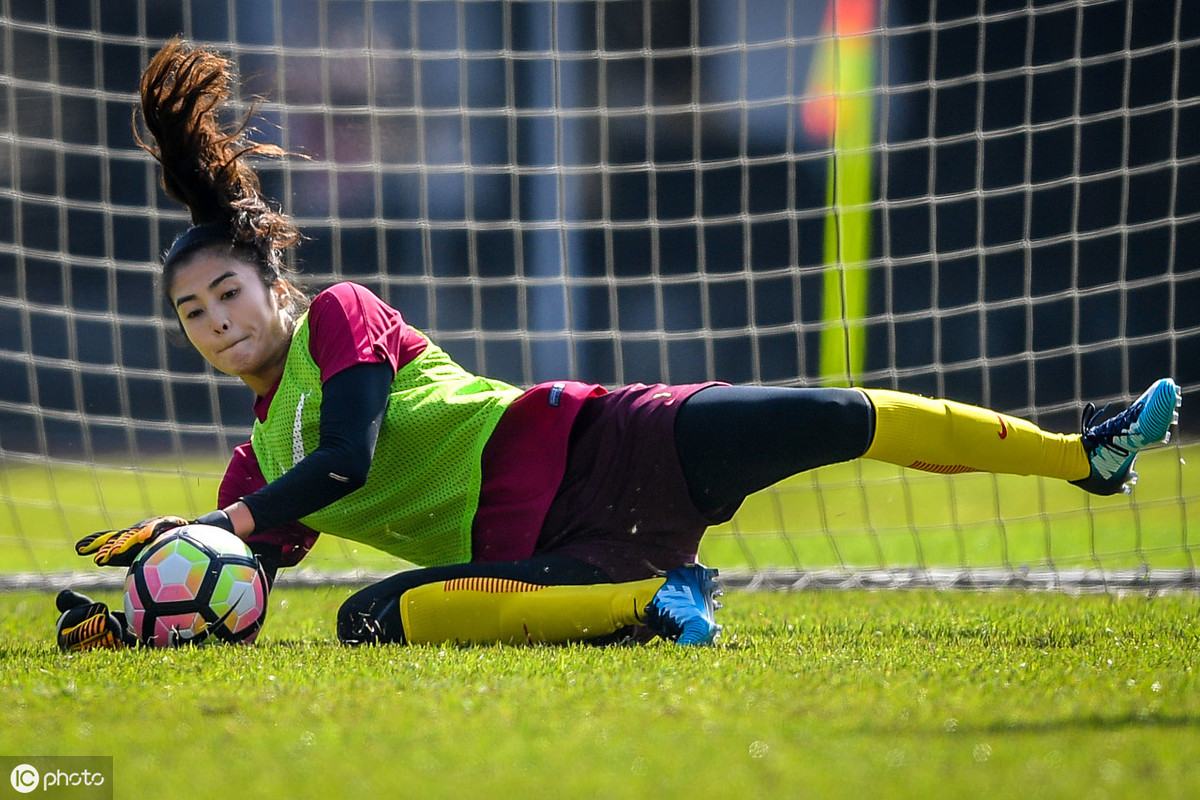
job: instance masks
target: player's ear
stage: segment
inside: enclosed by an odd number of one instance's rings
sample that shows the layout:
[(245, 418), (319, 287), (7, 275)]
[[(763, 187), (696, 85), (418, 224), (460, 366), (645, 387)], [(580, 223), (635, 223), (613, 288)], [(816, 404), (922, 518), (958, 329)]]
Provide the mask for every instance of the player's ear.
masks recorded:
[(288, 307), (291, 302), (291, 293), (287, 280), (281, 277), (276, 280), (272, 288), (277, 304), (278, 308), (283, 309)]

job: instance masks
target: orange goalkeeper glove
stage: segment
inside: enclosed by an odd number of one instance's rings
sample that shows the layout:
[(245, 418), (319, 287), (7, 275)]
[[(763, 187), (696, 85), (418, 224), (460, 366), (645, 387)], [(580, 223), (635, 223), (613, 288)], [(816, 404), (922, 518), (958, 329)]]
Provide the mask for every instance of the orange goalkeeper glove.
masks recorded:
[(105, 603), (95, 602), (85, 595), (69, 590), (62, 590), (56, 598), (56, 605), (60, 613), (56, 626), (56, 640), (60, 649), (66, 652), (80, 652), (95, 649), (119, 649), (138, 645), (138, 640), (126, 626), (123, 612), (110, 612)]
[(175, 516), (162, 516), (144, 520), (129, 528), (96, 532), (82, 538), (74, 545), (78, 555), (93, 555), (96, 564), (102, 566), (130, 566), (142, 548), (164, 532), (188, 524), (188, 520)]

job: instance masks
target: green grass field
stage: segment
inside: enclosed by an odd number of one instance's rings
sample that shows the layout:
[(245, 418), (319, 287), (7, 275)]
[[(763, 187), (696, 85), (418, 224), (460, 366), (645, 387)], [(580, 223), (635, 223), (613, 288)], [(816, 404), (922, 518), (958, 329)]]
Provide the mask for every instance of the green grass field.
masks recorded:
[(1199, 596), (1186, 594), (1146, 599), (1035, 593), (831, 592), (726, 595), (725, 637), (711, 650), (668, 647), (342, 647), (334, 643), (333, 617), (346, 589), (280, 589), (271, 599), (270, 623), (256, 646), (60, 655), (51, 644), (52, 597), (35, 593), (0, 594), (1, 753), (113, 756), (117, 797), (521, 797), (590, 798), (799, 797), (1193, 797), (1200, 754)]
[[(1200, 595), (1074, 597), (1050, 593), (884, 592), (729, 593), (721, 618), (726, 632), (713, 649), (686, 650), (669, 646), (508, 648), (341, 647), (334, 634), (335, 610), (352, 589), (282, 587), (272, 595), (267, 628), (256, 646), (63, 655), (54, 648), (52, 593), (0, 592), (0, 754), (114, 756), (116, 797), (213, 797), (242, 787), (247, 797), (689, 797), (1192, 797), (1200, 754), (1200, 683), (1194, 668), (1200, 652)], [(1142, 457), (1142, 481), (1132, 498), (1094, 499), (1056, 482), (985, 476), (940, 477), (906, 473), (864, 462), (821, 470), (751, 499), (733, 523), (712, 531), (702, 557), (716, 566), (1018, 565), (1024, 563), (1189, 566), (1193, 551), (1187, 521), (1199, 519), (1196, 448), (1163, 448)], [(69, 546), (79, 534), (155, 512), (200, 513), (209, 508), (220, 466), (136, 470), (79, 466), (0, 470), (0, 496), (9, 519), (0, 542), (0, 572), (87, 569)], [(395, 569), (394, 562), (327, 538), (312, 555), (319, 569)]]

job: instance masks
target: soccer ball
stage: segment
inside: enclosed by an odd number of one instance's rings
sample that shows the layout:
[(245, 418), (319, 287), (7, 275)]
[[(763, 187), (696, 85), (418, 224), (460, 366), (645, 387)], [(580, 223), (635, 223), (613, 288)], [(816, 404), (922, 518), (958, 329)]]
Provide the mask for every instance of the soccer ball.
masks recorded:
[(201, 643), (212, 637), (227, 643), (250, 643), (256, 638), (265, 618), (268, 587), (266, 576), (256, 558), (242, 539), (225, 530), (211, 525), (191, 524), (168, 531), (142, 550), (130, 568), (125, 581), (124, 606), (127, 622), (135, 635), (145, 646), (164, 647)]

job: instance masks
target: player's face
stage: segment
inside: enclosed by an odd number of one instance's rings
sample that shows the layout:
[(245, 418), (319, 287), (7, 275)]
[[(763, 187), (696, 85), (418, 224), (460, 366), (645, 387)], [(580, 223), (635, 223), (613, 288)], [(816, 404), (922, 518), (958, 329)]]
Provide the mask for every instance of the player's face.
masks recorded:
[(276, 384), (282, 373), (291, 339), (292, 327), (286, 309), (288, 295), (286, 285), (281, 281), (270, 287), (264, 285), (254, 266), (225, 253), (208, 253), (202, 251), (175, 271), (169, 294), (188, 338), (204, 358), (218, 370), (239, 377), (258, 394), (265, 394)]

